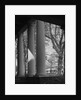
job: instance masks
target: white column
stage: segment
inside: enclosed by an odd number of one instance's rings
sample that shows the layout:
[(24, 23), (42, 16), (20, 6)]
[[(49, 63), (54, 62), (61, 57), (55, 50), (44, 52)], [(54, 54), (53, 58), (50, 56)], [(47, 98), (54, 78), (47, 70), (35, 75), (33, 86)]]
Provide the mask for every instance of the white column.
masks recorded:
[(37, 75), (42, 76), (46, 75), (45, 74), (45, 33), (44, 22), (43, 21), (39, 21), (38, 19), (37, 24)]
[[(32, 23), (30, 23), (28, 30), (28, 48), (32, 55), (33, 56), (35, 57), (35, 40), (34, 35), (35, 25), (32, 21)], [(35, 59), (36, 58), (32, 59), (28, 62), (28, 73), (29, 77), (31, 77), (35, 75), (36, 71)], [(31, 55), (28, 55), (28, 59), (29, 57)], [(30, 53), (29, 52), (29, 54), (30, 54)]]
[(24, 49), (23, 42), (23, 38), (22, 34), (20, 34), (19, 39), (19, 43), (18, 47), (19, 51), (18, 49), (19, 53), (19, 61), (18, 61), (19, 63), (18, 68), (19, 66), (18, 71), (18, 76), (20, 77), (24, 77), (25, 75), (25, 70), (24, 57)]

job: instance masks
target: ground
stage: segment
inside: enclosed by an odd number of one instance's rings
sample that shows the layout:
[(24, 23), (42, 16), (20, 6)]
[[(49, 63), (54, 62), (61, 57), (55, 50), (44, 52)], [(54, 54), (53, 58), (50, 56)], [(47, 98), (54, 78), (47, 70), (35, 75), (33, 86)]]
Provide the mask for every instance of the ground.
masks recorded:
[(21, 78), (16, 78), (16, 82), (14, 83), (19, 84), (65, 84), (65, 80), (64, 76), (50, 77), (39, 77), (33, 76), (35, 77), (31, 77)]

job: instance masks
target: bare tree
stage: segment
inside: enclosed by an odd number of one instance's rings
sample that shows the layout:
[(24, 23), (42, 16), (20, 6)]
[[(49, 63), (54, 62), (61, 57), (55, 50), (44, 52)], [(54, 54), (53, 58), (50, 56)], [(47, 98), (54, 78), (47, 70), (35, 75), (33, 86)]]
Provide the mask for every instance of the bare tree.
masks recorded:
[[(62, 65), (63, 58), (65, 54), (65, 38), (64, 40), (65, 37), (64, 30), (62, 30), (61, 35), (59, 33), (59, 38), (60, 36), (59, 41), (58, 43), (58, 39), (55, 37), (57, 36), (56, 31), (55, 32), (55, 34), (52, 33), (51, 23), (50, 25), (49, 23), (50, 33), (49, 35), (47, 34), (44, 35), (49, 38), (50, 39), (51, 39), (53, 46), (53, 47), (56, 51), (58, 54), (58, 69), (59, 75), (63, 66)], [(57, 26), (56, 28), (55, 26), (55, 30), (56, 30)]]

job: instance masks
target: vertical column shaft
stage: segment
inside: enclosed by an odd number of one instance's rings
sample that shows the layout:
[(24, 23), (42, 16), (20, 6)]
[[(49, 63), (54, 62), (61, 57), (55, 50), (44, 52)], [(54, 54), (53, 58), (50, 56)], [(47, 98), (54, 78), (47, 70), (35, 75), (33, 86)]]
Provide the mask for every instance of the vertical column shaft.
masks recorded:
[(22, 34), (20, 34), (19, 39), (19, 43), (18, 47), (19, 51), (18, 49), (19, 53), (19, 61), (18, 61), (19, 63), (18, 68), (19, 66), (18, 71), (18, 76), (20, 77), (24, 77), (25, 75), (25, 70), (24, 57), (24, 49), (23, 42), (23, 38)]
[[(35, 40), (34, 35), (35, 25), (32, 21), (32, 23), (30, 23), (28, 30), (28, 48), (34, 57), (35, 57)], [(28, 74), (30, 77), (34, 76), (36, 72), (35, 59), (36, 58), (32, 59), (28, 62)], [(29, 56), (30, 56), (30, 55), (29, 54)]]
[(36, 58), (37, 62), (37, 74), (40, 76), (45, 75), (45, 35), (44, 22), (43, 21), (39, 21), (38, 19), (37, 24), (37, 60)]

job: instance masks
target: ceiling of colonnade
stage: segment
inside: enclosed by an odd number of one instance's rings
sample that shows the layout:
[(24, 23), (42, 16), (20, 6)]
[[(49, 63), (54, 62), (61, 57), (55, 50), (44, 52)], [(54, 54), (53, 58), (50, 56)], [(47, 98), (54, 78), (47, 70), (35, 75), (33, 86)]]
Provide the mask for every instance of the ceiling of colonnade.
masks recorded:
[(15, 18), (15, 34), (19, 34), (17, 33), (26, 25), (28, 25), (29, 20), (33, 19), (40, 20), (54, 24), (62, 26), (60, 27), (65, 30), (65, 15), (16, 15)]

